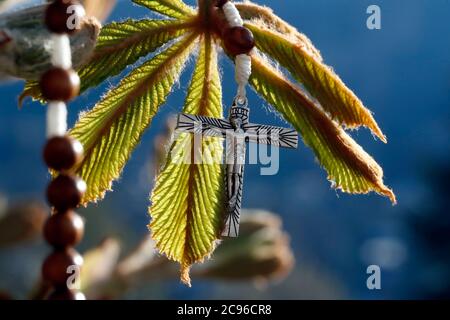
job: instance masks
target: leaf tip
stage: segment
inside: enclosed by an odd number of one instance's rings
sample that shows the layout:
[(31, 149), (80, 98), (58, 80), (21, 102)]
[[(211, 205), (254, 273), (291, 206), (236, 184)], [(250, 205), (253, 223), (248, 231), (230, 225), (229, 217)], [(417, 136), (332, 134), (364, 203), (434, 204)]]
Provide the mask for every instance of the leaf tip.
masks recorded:
[(380, 139), (383, 143), (387, 144), (387, 138), (382, 131), (375, 121), (376, 120), (373, 120), (373, 124), (370, 127), (370, 128), (374, 135)]
[(23, 107), (24, 102), (29, 96), (29, 94), (28, 93), (24, 91), (19, 97), (18, 100), (18, 108), (20, 111)]
[(190, 272), (190, 265), (184, 264), (182, 264), (180, 273), (180, 278), (181, 282), (189, 287), (192, 287), (191, 283)]
[(390, 200), (393, 206), (397, 205), (397, 199), (395, 193), (390, 189), (386, 187), (386, 188), (382, 190), (382, 194), (388, 197)]
[(376, 192), (381, 195), (386, 196), (391, 202), (394, 207), (397, 203), (397, 199), (395, 194), (393, 191), (393, 190), (386, 186), (384, 184), (381, 177), (380, 177), (378, 182), (376, 183), (374, 188), (372, 190)]

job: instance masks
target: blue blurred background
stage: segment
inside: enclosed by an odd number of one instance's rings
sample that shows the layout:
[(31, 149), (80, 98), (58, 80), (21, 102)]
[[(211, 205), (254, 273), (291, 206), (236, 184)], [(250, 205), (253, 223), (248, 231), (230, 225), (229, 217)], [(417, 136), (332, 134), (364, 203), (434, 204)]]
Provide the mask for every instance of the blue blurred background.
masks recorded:
[[(325, 173), (317, 164), (311, 151), (303, 146), (297, 151), (281, 151), (280, 172), (275, 176), (259, 176), (259, 166), (249, 166), (246, 177), (244, 205), (249, 208), (264, 208), (280, 214), (291, 239), (297, 264), (287, 279), (262, 291), (249, 284), (208, 283), (194, 280), (194, 287), (189, 289), (175, 281), (165, 285), (158, 298), (346, 298), (361, 299), (450, 297), (450, 218), (447, 206), (450, 172), (450, 113), (450, 0), (369, 0), (300, 0), (258, 0), (307, 35), (321, 52), (325, 60), (374, 113), (389, 142), (387, 146), (375, 140), (366, 129), (350, 133), (384, 167), (386, 184), (396, 191), (399, 204), (393, 207), (387, 199), (374, 195), (363, 196), (342, 194), (331, 189)], [(88, 236), (85, 242), (93, 243), (112, 233), (132, 243), (147, 233), (149, 195), (153, 181), (150, 165), (154, 136), (163, 130), (167, 116), (181, 110), (192, 68), (191, 64), (185, 71), (176, 89), (158, 115), (125, 169), (123, 176), (114, 186), (114, 193), (108, 193), (104, 201), (82, 211), (87, 219)], [(30, 198), (43, 199), (43, 191), (49, 177), (41, 159), (41, 149), (45, 141), (45, 107), (28, 101), (22, 110), (18, 110), (16, 102), (24, 83), (12, 82), (0, 86), (0, 193), (12, 202)], [(28, 280), (39, 272), (39, 265), (48, 249), (41, 243), (31, 248), (20, 248), (8, 253), (10, 258), (0, 260), (0, 288), (12, 288), (19, 295), (31, 287)], [(91, 108), (104, 91), (117, 81), (113, 79), (100, 87), (85, 94), (70, 105), (70, 123), (74, 123), (79, 112)], [(250, 97), (253, 121), (284, 125), (253, 92)], [(125, 0), (118, 3), (109, 20), (146, 17), (150, 12)], [(224, 88), (224, 104), (229, 104), (235, 91), (233, 70), (229, 61), (221, 57)], [(366, 267), (372, 264), (380, 265), (382, 272), (382, 289), (370, 291), (366, 286)], [(382, 30), (368, 30), (366, 26), (366, 8), (372, 4), (380, 5), (382, 12)], [(145, 289), (129, 296), (146, 298)]]

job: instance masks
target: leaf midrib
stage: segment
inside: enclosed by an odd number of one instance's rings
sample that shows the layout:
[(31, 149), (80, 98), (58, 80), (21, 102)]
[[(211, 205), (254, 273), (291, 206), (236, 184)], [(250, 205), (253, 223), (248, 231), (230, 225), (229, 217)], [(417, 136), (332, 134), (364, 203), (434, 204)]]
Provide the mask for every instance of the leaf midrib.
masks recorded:
[[(191, 236), (190, 228), (193, 218), (193, 209), (195, 209), (194, 194), (193, 190), (195, 189), (195, 175), (199, 173), (199, 169), (201, 165), (194, 162), (195, 146), (191, 139), (191, 163), (188, 184), (187, 211), (185, 235), (186, 243), (191, 243)], [(211, 89), (211, 78), (212, 74), (211, 61), (212, 47), (211, 38), (209, 33), (204, 33), (205, 57), (204, 65), (205, 75), (205, 84), (202, 89), (202, 94), (200, 100), (199, 109), (197, 113), (199, 115), (207, 115), (208, 100)], [(184, 245), (183, 256), (183, 261), (190, 260), (189, 255), (190, 246)]]

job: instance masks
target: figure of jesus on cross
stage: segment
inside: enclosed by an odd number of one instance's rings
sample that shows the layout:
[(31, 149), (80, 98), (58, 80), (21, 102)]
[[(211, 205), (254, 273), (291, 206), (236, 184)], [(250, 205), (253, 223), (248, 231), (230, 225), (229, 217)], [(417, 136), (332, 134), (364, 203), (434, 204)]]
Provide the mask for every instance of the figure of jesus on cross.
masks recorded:
[(226, 143), (226, 180), (225, 178), (227, 203), (224, 219), (224, 225), (222, 236), (227, 237), (237, 237), (239, 232), (239, 226), (242, 197), (244, 168), (246, 156), (246, 143), (250, 142), (278, 147), (290, 148), (294, 149), (298, 147), (298, 136), (296, 130), (264, 125), (253, 124), (249, 123), (249, 110), (246, 98), (243, 103), (239, 103), (239, 99), (235, 99), (234, 103), (230, 109), (228, 120), (187, 114), (179, 114), (177, 122), (176, 130), (180, 132), (186, 132), (205, 136), (220, 137), (225, 139)]

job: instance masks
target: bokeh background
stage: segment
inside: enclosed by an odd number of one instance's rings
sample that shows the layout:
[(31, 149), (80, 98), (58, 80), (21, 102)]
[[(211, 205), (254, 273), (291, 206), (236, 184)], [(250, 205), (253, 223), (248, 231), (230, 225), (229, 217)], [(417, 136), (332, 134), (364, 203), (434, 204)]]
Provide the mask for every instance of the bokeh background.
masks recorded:
[[(450, 214), (447, 204), (450, 193), (450, 36), (450, 0), (338, 0), (258, 0), (257, 3), (271, 6), (276, 13), (310, 37), (325, 59), (372, 111), (389, 140), (387, 146), (375, 140), (366, 129), (355, 131), (351, 134), (384, 167), (386, 183), (395, 190), (400, 204), (393, 207), (388, 200), (375, 195), (351, 196), (331, 189), (325, 173), (315, 162), (312, 152), (302, 145), (298, 151), (282, 151), (280, 157), (280, 172), (274, 176), (260, 176), (258, 165), (248, 166), (243, 202), (247, 208), (261, 208), (280, 214), (297, 262), (287, 279), (263, 286), (250, 282), (212, 281), (193, 279), (194, 288), (186, 288), (175, 279), (157, 284), (148, 284), (127, 293), (126, 298), (195, 298), (382, 299), (450, 297)], [(153, 184), (152, 160), (154, 137), (164, 131), (167, 117), (181, 109), (192, 69), (191, 64), (186, 69), (175, 91), (156, 118), (126, 167), (122, 178), (114, 184), (114, 193), (108, 193), (104, 201), (81, 211), (87, 220), (87, 235), (81, 246), (82, 251), (110, 235), (118, 236), (126, 247), (131, 247), (147, 234), (149, 194)], [(21, 111), (16, 102), (24, 83), (15, 81), (0, 84), (0, 205), (14, 204), (33, 199), (44, 202), (43, 191), (49, 177), (41, 159), (41, 149), (45, 141), (45, 108), (37, 103), (27, 102)], [(38, 276), (41, 262), (49, 250), (41, 240), (31, 243), (0, 249), (0, 288), (19, 298), (24, 298)], [(118, 81), (114, 79), (83, 95), (70, 105), (70, 124), (74, 123), (79, 112), (91, 108), (105, 90)], [(253, 92), (250, 97), (253, 121), (285, 126)], [(121, 20), (148, 16), (150, 11), (120, 0), (109, 20)], [(224, 88), (224, 104), (231, 102), (235, 89), (232, 64), (223, 56), (221, 60)], [(366, 267), (372, 264), (380, 265), (382, 273), (382, 290), (368, 290), (366, 286)], [(380, 5), (382, 12), (382, 30), (366, 29), (366, 8), (372, 4)]]

